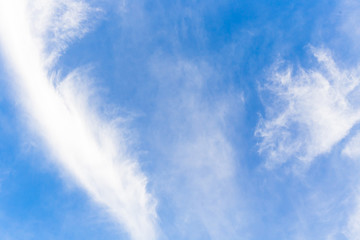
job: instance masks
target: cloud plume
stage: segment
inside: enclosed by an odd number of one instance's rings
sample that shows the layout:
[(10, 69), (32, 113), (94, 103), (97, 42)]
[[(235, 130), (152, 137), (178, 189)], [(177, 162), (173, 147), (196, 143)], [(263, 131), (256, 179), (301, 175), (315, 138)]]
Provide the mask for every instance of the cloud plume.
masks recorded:
[(90, 24), (87, 20), (87, 15), (93, 11), (85, 2), (65, 0), (57, 1), (44, 1), (40, 0), (32, 1), (21, 0), (17, 1), (0, 1), (0, 41), (4, 58), (14, 76), (14, 85), (20, 101), (30, 119), (29, 124), (39, 135), (44, 141), (50, 152), (56, 160), (57, 165), (76, 181), (89, 195), (96, 202), (102, 206), (119, 222), (132, 238), (139, 240), (156, 238), (156, 221), (155, 200), (147, 191), (147, 178), (140, 170), (136, 158), (132, 155), (123, 130), (119, 128), (116, 120), (108, 120), (100, 117), (96, 110), (89, 106), (91, 91), (86, 88), (86, 76), (80, 71), (75, 71), (62, 80), (48, 76), (54, 76), (49, 64), (53, 67), (54, 61), (70, 42), (86, 33)]

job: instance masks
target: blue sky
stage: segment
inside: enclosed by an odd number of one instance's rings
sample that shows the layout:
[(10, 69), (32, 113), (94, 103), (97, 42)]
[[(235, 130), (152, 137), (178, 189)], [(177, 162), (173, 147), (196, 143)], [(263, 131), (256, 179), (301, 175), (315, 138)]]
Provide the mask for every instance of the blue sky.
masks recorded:
[(129, 239), (133, 240), (202, 239), (270, 240), (293, 239), (360, 240), (360, 149), (360, 49), (358, 45), (360, 38), (360, 3), (354, 0), (322, 1), (224, 1), (68, 0), (0, 0), (0, 239), (8, 240), (33, 239)]

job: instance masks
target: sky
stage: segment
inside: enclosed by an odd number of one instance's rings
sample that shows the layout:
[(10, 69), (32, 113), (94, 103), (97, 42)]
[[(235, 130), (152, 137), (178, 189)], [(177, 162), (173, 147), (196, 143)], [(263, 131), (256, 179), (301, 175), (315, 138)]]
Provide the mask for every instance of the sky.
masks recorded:
[(76, 240), (80, 239), (143, 240), (265, 240), (360, 240), (360, 46), (360, 2), (355, 0), (313, 1), (225, 0), (221, 1), (167, 0), (0, 0), (0, 240)]

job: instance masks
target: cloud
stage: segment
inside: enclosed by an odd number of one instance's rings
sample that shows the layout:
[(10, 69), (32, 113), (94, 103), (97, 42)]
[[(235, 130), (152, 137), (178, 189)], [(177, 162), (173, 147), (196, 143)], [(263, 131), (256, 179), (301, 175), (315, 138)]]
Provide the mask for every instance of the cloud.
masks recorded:
[[(360, 68), (346, 66), (342, 63), (336, 63), (333, 59), (329, 50), (310, 47), (315, 60), (310, 62), (312, 66), (308, 68), (288, 66), (284, 67), (283, 62), (277, 64), (271, 70), (271, 76), (260, 90), (266, 110), (265, 117), (259, 121), (256, 134), (261, 140), (259, 144), (259, 151), (267, 157), (266, 167), (273, 167), (291, 161), (306, 164), (311, 164), (315, 158), (322, 154), (331, 152), (335, 145), (342, 142), (339, 146), (342, 155), (330, 155), (326, 162), (319, 163), (322, 167), (317, 170), (323, 173), (328, 171), (332, 173), (331, 177), (325, 185), (320, 185), (321, 192), (330, 187), (329, 192), (319, 199), (315, 198), (311, 204), (307, 199), (307, 208), (313, 208), (303, 211), (299, 210), (301, 219), (305, 215), (316, 214), (317, 221), (324, 225), (322, 230), (327, 232), (328, 239), (343, 238), (358, 239), (359, 227), (359, 207), (357, 187), (358, 181), (354, 171), (348, 167), (356, 169), (359, 165), (345, 161), (343, 155), (354, 159), (359, 157), (358, 145), (360, 138), (357, 129), (360, 118)], [(306, 223), (298, 233), (306, 235), (304, 229), (309, 228)], [(317, 179), (315, 186), (325, 180), (323, 175), (321, 180)], [(334, 183), (333, 174), (335, 175), (337, 179)], [(311, 192), (316, 196), (316, 190)], [(307, 215), (306, 220), (311, 219)], [(330, 226), (330, 230), (324, 226)], [(315, 232), (311, 232), (313, 237)]]
[(353, 159), (359, 159), (360, 155), (360, 151), (358, 145), (359, 147), (360, 139), (360, 133), (357, 133), (356, 135), (351, 138), (342, 151), (342, 155), (343, 154)]
[(167, 203), (159, 208), (171, 205), (171, 210), (166, 211), (174, 213), (174, 218), (171, 218), (169, 225), (176, 226), (175, 233), (170, 231), (173, 227), (165, 227), (170, 238), (174, 235), (181, 239), (237, 239), (243, 222), (241, 208), (243, 204), (236, 178), (237, 169), (235, 159), (235, 153), (225, 131), (228, 118), (230, 112), (240, 100), (233, 96), (211, 91), (213, 85), (219, 84), (215, 73), (207, 63), (190, 61), (186, 59), (160, 55), (151, 60), (151, 69), (154, 76), (159, 82), (159, 87), (156, 119), (153, 124), (161, 126), (162, 131), (157, 132), (157, 138), (153, 139), (153, 143), (164, 158), (169, 160), (157, 168), (159, 172), (157, 182), (158, 188)]
[(27, 11), (31, 22), (30, 26), (33, 37), (39, 42), (46, 59), (46, 63), (49, 65), (53, 64), (71, 42), (84, 36), (91, 28), (100, 16), (101, 10), (99, 9), (90, 7), (85, 1), (64, 0), (58, 1), (35, 0), (28, 2)]
[(272, 68), (269, 80), (261, 91), (266, 111), (265, 117), (260, 120), (255, 134), (260, 138), (259, 151), (267, 156), (267, 166), (272, 166), (283, 163), (291, 159), (299, 160), (303, 163), (309, 163), (317, 156), (331, 151), (332, 147), (347, 136), (350, 130), (360, 119), (360, 102), (358, 96), (360, 88), (360, 68), (348, 69), (343, 69), (334, 62), (329, 51), (322, 49), (310, 48), (316, 60), (315, 66), (309, 69), (288, 67), (283, 70), (280, 63)]
[(63, 170), (85, 190), (91, 198), (102, 206), (120, 223), (133, 239), (155, 239), (157, 234), (156, 223), (155, 199), (146, 191), (147, 177), (141, 172), (137, 161), (129, 146), (126, 131), (120, 127), (117, 120), (110, 120), (100, 116), (99, 111), (90, 106), (92, 89), (86, 84), (87, 78), (83, 71), (77, 70), (70, 74), (63, 80), (57, 79), (55, 74), (47, 68), (49, 56), (60, 54), (64, 49), (66, 44), (83, 35), (88, 30), (82, 28), (90, 9), (87, 4), (81, 1), (0, 1), (0, 42), (7, 63), (13, 73), (18, 97), (29, 119), (29, 124), (44, 141), (49, 150), (56, 160), (57, 165)]
[[(348, 221), (348, 223), (344, 231), (344, 234), (351, 240), (355, 240), (359, 239), (360, 233), (360, 204), (357, 204), (352, 213), (353, 214), (350, 214)], [(358, 201), (359, 202), (360, 202), (359, 198)]]

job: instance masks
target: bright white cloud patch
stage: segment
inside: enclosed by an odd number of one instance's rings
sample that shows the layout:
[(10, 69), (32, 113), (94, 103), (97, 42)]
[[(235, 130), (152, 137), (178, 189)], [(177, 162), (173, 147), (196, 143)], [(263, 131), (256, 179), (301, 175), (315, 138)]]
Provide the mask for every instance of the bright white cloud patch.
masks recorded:
[(282, 163), (290, 159), (298, 159), (305, 163), (312, 161), (316, 156), (330, 151), (332, 147), (347, 135), (349, 131), (360, 119), (360, 101), (359, 97), (360, 91), (360, 68), (352, 69), (342, 69), (336, 65), (328, 51), (321, 49), (312, 49), (318, 63), (316, 67), (310, 69), (298, 68), (294, 70), (290, 66), (284, 70), (274, 67), (269, 80), (266, 84), (263, 93), (269, 96), (265, 102), (266, 110), (266, 116), (259, 123), (256, 133), (261, 139), (259, 146), (260, 152), (266, 155), (268, 159), (267, 164), (269, 166)]
[(98, 202), (107, 209), (134, 239), (145, 240), (156, 238), (156, 216), (154, 199), (146, 192), (147, 179), (140, 171), (136, 161), (129, 151), (124, 134), (117, 126), (116, 121), (107, 121), (99, 116), (96, 111), (88, 106), (89, 91), (84, 87), (84, 76), (78, 70), (71, 74), (64, 80), (54, 86), (53, 79), (49, 78), (52, 74), (48, 69), (49, 57), (59, 54), (65, 47), (68, 42), (83, 35), (87, 28), (83, 27), (90, 8), (81, 1), (39, 1), (32, 1), (21, 0), (17, 1), (0, 1), (0, 41), (7, 63), (14, 73), (19, 98), (31, 120), (30, 124), (43, 139), (56, 159), (59, 166), (64, 170), (86, 190), (94, 201)]

